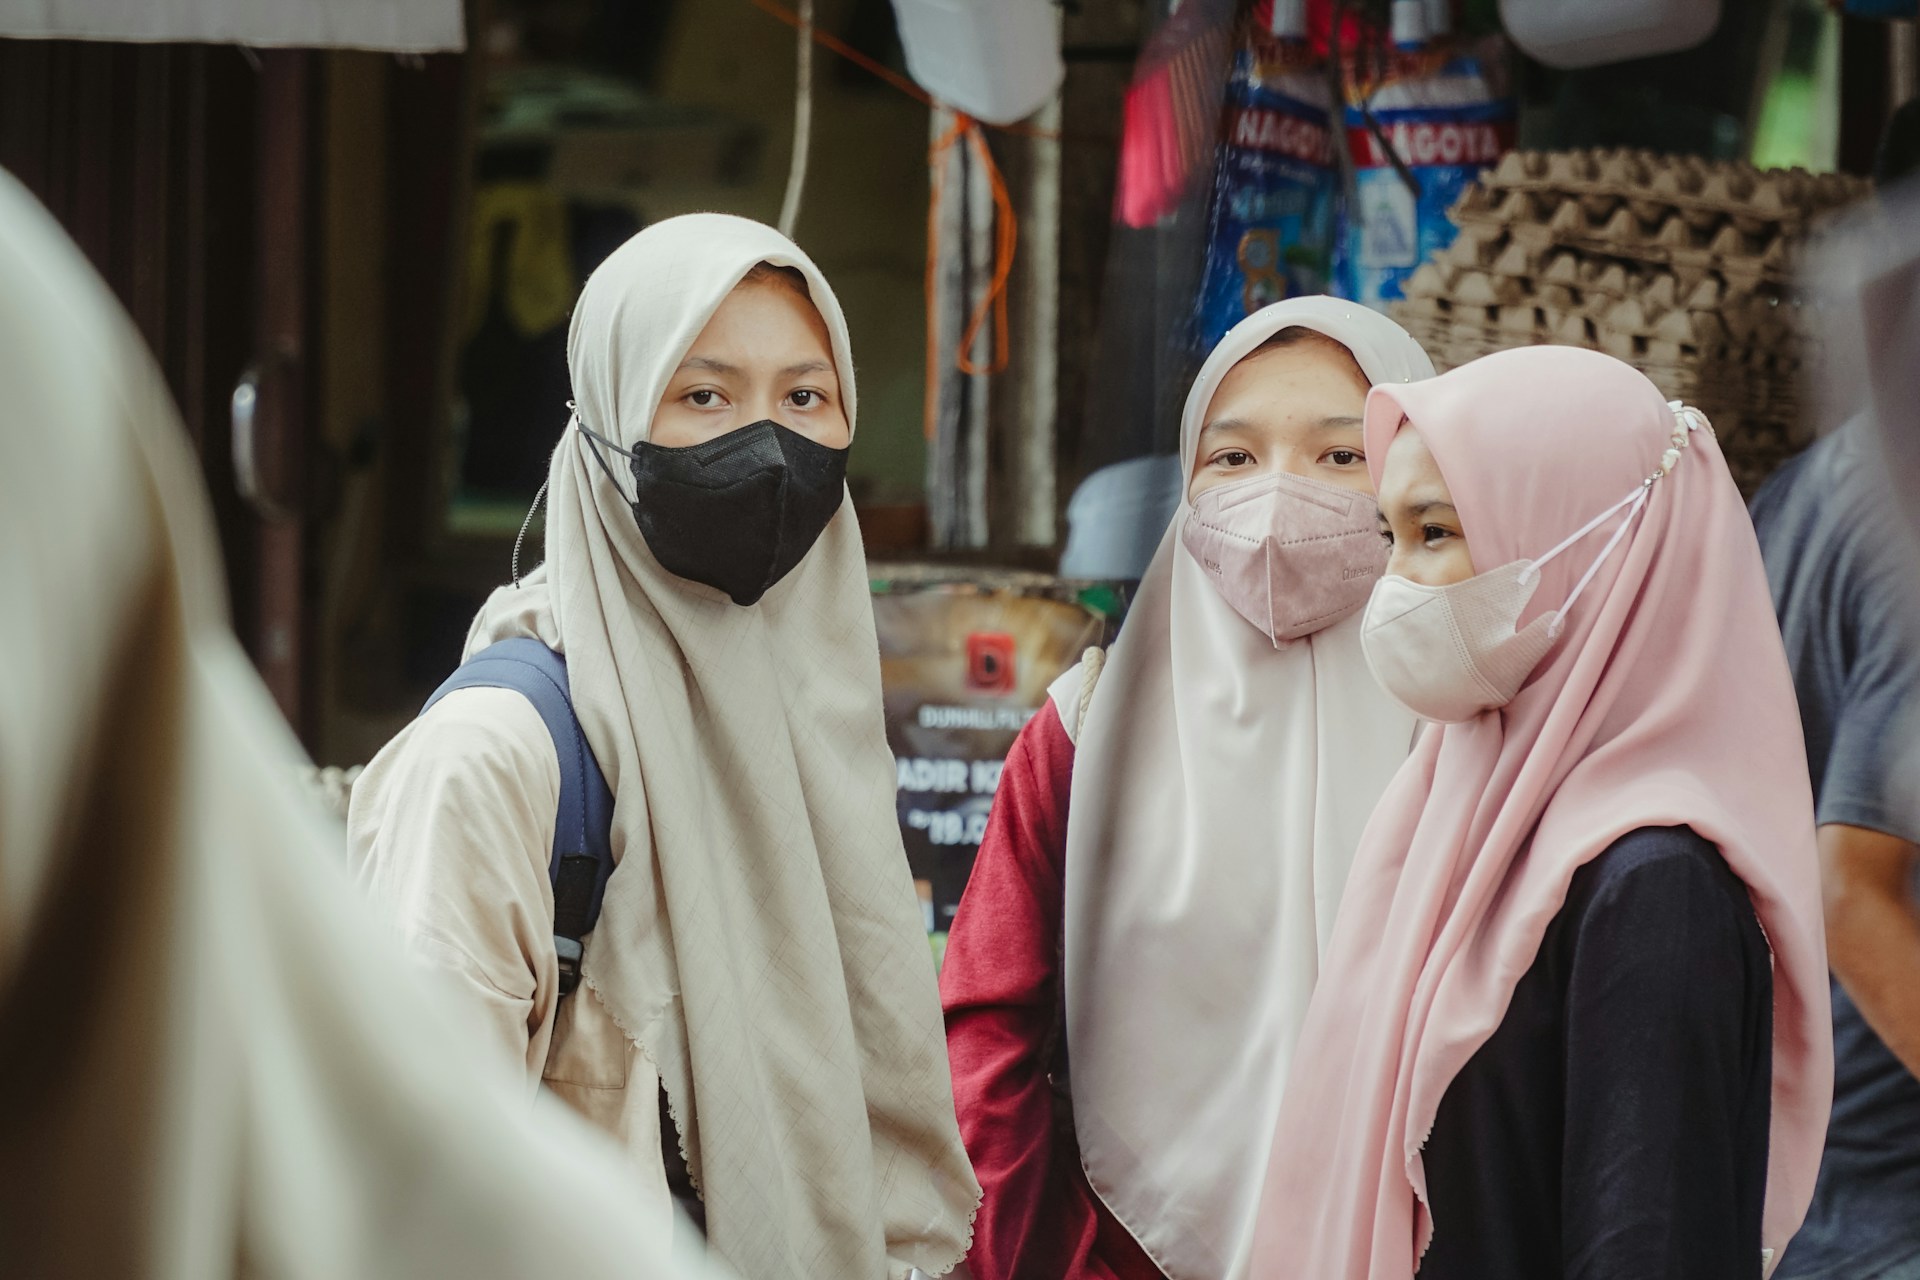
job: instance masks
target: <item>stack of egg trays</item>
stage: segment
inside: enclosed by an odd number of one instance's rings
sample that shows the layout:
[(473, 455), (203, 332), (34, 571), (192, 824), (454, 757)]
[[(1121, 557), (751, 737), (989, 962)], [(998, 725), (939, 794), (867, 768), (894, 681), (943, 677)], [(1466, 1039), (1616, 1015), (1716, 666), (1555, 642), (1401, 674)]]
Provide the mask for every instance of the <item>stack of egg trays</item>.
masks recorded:
[(1515, 153), (1465, 192), (1451, 215), (1461, 230), (1454, 243), (1418, 270), (1392, 311), (1445, 369), (1516, 344), (1561, 343), (1606, 351), (1643, 369), (1669, 397), (1695, 403), (1714, 419), (1743, 483), (1754, 482), (1802, 441), (1801, 386), (1813, 336), (1802, 329), (1790, 286), (1795, 252), (1815, 219), (1865, 193), (1856, 179), (1618, 150)]

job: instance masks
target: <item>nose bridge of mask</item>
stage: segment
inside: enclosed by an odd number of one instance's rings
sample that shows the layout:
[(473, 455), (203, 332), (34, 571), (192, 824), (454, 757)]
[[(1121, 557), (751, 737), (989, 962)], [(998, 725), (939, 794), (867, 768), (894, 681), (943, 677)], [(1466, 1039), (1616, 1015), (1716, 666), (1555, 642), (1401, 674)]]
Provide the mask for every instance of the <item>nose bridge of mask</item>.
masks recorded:
[(1212, 492), (1220, 494), (1219, 509), (1223, 512), (1271, 495), (1287, 501), (1304, 503), (1339, 517), (1350, 516), (1363, 496), (1353, 491), (1286, 471), (1279, 471), (1238, 484), (1225, 486)]
[(1443, 591), (1425, 586), (1400, 577), (1383, 577), (1376, 587), (1368, 607), (1367, 626), (1374, 627), (1390, 623), (1423, 609), (1444, 604), (1446, 597)]
[[(1233, 539), (1271, 538), (1282, 544), (1295, 540), (1266, 527), (1283, 504), (1308, 507), (1330, 519), (1356, 519), (1360, 494), (1285, 472), (1280, 472), (1226, 485), (1205, 492), (1193, 501), (1189, 519), (1206, 528)], [(1249, 518), (1262, 524), (1257, 534), (1241, 525)], [(1301, 537), (1322, 537), (1323, 529)]]

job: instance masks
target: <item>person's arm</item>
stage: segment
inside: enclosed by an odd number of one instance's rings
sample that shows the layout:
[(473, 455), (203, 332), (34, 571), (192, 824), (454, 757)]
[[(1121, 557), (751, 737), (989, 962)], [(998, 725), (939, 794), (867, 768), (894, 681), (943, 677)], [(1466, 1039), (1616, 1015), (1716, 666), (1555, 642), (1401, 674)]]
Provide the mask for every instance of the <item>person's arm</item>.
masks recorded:
[(1613, 867), (1594, 866), (1594, 888), (1580, 909), (1567, 980), (1563, 1172), (1563, 1252), (1566, 1280), (1758, 1280), (1760, 1272), (1759, 1208), (1765, 1182), (1767, 1101), (1770, 1086), (1771, 982), (1764, 939), (1746, 894), (1717, 858), (1650, 850), (1645, 841), (1698, 841), (1691, 833), (1637, 832), (1601, 856), (1619, 859)]
[(969, 1263), (976, 1280), (1103, 1280), (1113, 1273), (1092, 1255), (1099, 1224), (1094, 1202), (1078, 1173), (1077, 1155), (1056, 1136), (1048, 1059), (1059, 1008), (1058, 963), (1067, 804), (1074, 750), (1050, 701), (1018, 737), (1005, 763), (986, 833), (949, 935), (941, 982), (957, 1114), (967, 1149), (984, 1192)]
[(1914, 903), (1912, 882), (1920, 835), (1920, 694), (1920, 619), (1913, 608), (1903, 562), (1887, 557), (1877, 541), (1839, 564), (1845, 573), (1830, 661), (1843, 667), (1846, 679), (1837, 704), (1827, 709), (1832, 733), (1816, 807), (1830, 967), (1873, 1030), (1908, 1069), (1920, 1075), (1920, 904)]
[(1840, 823), (1827, 823), (1818, 828), (1830, 967), (1873, 1030), (1910, 1071), (1920, 1077), (1920, 904), (1916, 904), (1912, 888), (1920, 847), (1893, 834)]
[(473, 687), (450, 694), (380, 752), (354, 785), (348, 826), (350, 850), (358, 880), (395, 924), (409, 952), (442, 975), (515, 1063), (523, 1064), (530, 1087), (538, 1086), (552, 1032), (558, 973), (552, 938), (553, 899), (547, 869), (559, 796), (559, 768), (550, 736), (531, 702), (515, 691)]

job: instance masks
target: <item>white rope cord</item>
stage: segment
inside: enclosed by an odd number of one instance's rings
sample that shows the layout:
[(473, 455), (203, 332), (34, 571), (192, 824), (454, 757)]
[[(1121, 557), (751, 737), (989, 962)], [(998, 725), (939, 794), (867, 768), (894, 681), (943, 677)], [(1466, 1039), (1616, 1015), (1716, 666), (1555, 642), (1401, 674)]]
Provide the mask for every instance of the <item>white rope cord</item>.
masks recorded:
[(809, 162), (813, 84), (814, 0), (798, 0), (799, 23), (797, 41), (796, 91), (793, 142), (789, 173), (778, 224), (780, 232), (790, 238), (794, 236)]
[(1079, 734), (1084, 725), (1086, 716), (1090, 708), (1095, 687), (1103, 670), (1106, 651), (1098, 646), (1086, 648), (1083, 657), (1083, 677), (1076, 711), (1073, 737), (1077, 744)]

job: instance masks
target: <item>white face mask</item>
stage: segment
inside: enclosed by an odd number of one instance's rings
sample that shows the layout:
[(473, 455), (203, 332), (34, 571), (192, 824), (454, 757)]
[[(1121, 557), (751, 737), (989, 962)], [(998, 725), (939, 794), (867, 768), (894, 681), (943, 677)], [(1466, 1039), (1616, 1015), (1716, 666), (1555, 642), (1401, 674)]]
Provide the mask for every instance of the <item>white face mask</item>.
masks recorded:
[(1523, 631), (1516, 632), (1516, 624), (1539, 584), (1530, 562), (1518, 561), (1448, 586), (1426, 586), (1397, 575), (1383, 577), (1376, 585), (1362, 622), (1362, 647), (1375, 679), (1389, 695), (1423, 720), (1458, 723), (1510, 702), (1554, 642), (1553, 613), (1539, 617)]
[[(1657, 470), (1635, 489), (1536, 560), (1513, 562), (1448, 586), (1425, 586), (1395, 574), (1377, 582), (1362, 621), (1362, 647), (1373, 675), (1387, 693), (1421, 719), (1455, 724), (1510, 703), (1560, 636), (1573, 605), (1643, 510), (1654, 484), (1675, 466), (1691, 432), (1706, 424), (1698, 412), (1675, 403), (1677, 420), (1672, 441)], [(1625, 507), (1626, 516), (1559, 609), (1542, 615), (1521, 631), (1518, 622), (1539, 585), (1539, 568), (1584, 538)]]

